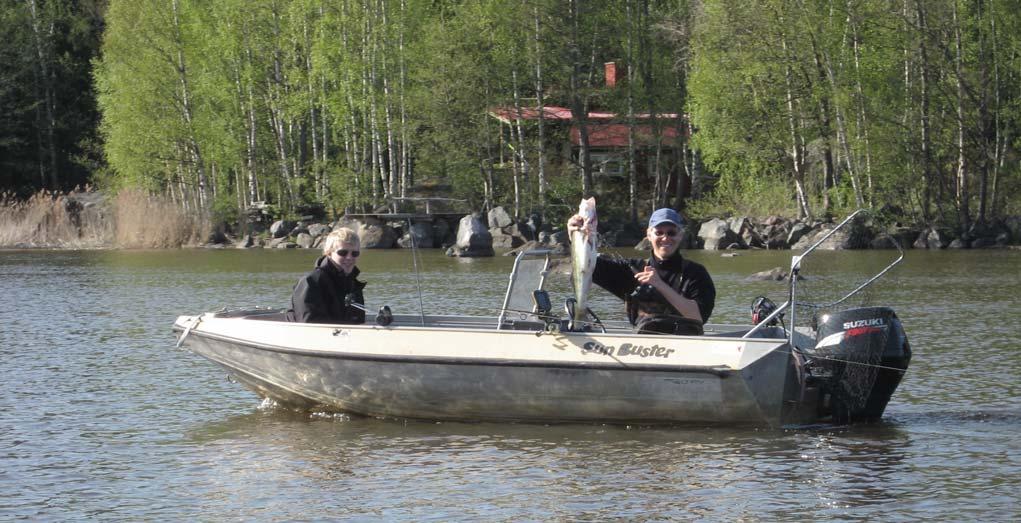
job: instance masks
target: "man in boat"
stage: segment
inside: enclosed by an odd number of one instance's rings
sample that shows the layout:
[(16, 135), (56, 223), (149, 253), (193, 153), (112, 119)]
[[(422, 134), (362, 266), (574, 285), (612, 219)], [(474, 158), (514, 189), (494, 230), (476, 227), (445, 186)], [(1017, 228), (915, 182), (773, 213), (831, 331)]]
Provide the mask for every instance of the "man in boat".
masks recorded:
[(365, 320), (363, 288), (367, 284), (356, 279), (360, 271), (355, 265), (360, 254), (360, 240), (356, 233), (348, 228), (341, 228), (330, 233), (323, 242), (323, 255), (316, 261), (314, 269), (302, 277), (294, 287), (291, 308), (287, 313), (288, 321), (310, 323), (347, 324), (363, 324)]
[[(599, 255), (592, 277), (593, 282), (625, 301), (628, 317), (639, 333), (653, 333), (695, 335), (702, 334), (703, 328), (714, 308), (716, 291), (713, 281), (703, 265), (682, 257), (679, 251), (681, 233), (684, 226), (684, 219), (673, 209), (661, 208), (654, 212), (648, 221), (647, 236), (652, 248), (652, 256), (648, 259), (616, 259)], [(568, 232), (581, 229), (584, 221), (580, 215), (574, 215), (567, 221)]]

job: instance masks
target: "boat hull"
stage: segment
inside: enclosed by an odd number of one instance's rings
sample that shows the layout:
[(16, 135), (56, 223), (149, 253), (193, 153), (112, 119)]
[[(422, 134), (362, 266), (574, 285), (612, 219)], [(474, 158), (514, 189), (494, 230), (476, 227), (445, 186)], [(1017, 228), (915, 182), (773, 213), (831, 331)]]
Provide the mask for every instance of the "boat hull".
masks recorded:
[(185, 332), (183, 346), (225, 367), (238, 380), (261, 395), (286, 406), (316, 410), (338, 411), (369, 416), (445, 420), (558, 423), (579, 422), (646, 424), (676, 423), (782, 425), (790, 421), (793, 374), (791, 356), (784, 340), (746, 340), (724, 337), (713, 339), (614, 334), (520, 332), (495, 329), (308, 325), (208, 316), (179, 318), (176, 328)]

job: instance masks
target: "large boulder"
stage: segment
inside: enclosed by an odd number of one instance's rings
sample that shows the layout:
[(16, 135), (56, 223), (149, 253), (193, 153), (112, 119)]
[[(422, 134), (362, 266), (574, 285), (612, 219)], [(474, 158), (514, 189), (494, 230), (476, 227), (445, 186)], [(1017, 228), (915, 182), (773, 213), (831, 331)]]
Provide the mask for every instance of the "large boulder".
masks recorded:
[(362, 249), (386, 249), (393, 248), (397, 238), (397, 234), (393, 228), (378, 220), (373, 218), (366, 218), (361, 223), (357, 231), (360, 241)]
[(341, 216), (332, 226), (332, 230), (337, 230), (343, 228), (347, 228), (352, 230), (358, 232), (362, 224), (359, 220), (345, 216)]
[(295, 228), (296, 224), (295, 222), (288, 220), (278, 220), (271, 225), (270, 232), (271, 237), (275, 239), (285, 237)]
[[(873, 235), (864, 220), (856, 219), (835, 232), (819, 245), (817, 249), (826, 250), (836, 250), (859, 249), (867, 248), (873, 239)], [(819, 241), (836, 228), (835, 224), (826, 223), (822, 225), (815, 231), (802, 237), (791, 249), (804, 249)]]
[(308, 226), (307, 230), (308, 234), (314, 238), (329, 234), (331, 231), (331, 227), (323, 224), (318, 223)]
[(492, 238), (488, 229), (477, 214), (463, 216), (459, 222), (456, 237), (456, 246), (468, 249), (473, 248), (484, 248), (492, 246)]
[(413, 222), (409, 231), (405, 232), (401, 238), (396, 243), (403, 248), (430, 248), (434, 247), (433, 232), (433, 228), (432, 224), (424, 222)]
[(299, 233), (296, 238), (295, 242), (299, 247), (307, 249), (312, 248), (315, 240), (310, 234), (306, 233)]
[(951, 243), (946, 233), (935, 228), (930, 228), (921, 232), (919, 236), (913, 244), (914, 248), (921, 249), (945, 249)]
[(795, 222), (790, 228), (787, 238), (786, 243), (788, 247), (792, 248), (799, 243), (804, 236), (811, 233), (813, 231), (814, 227), (802, 222)]
[(766, 218), (758, 229), (757, 233), (764, 243), (767, 249), (786, 249), (789, 245), (788, 240), (790, 232), (790, 224), (784, 218), (777, 216), (771, 216)]
[(488, 211), (488, 226), (490, 229), (497, 228), (502, 228), (510, 226), (513, 222), (510, 216), (502, 206), (498, 206)]
[(504, 229), (498, 228), (491, 228), (490, 232), (492, 239), (492, 247), (510, 249), (518, 246), (524, 243), (523, 239), (519, 236), (514, 235), (504, 231)]
[(291, 242), (285, 237), (283, 238), (275, 238), (264, 244), (264, 248), (271, 249), (281, 249), (296, 248), (297, 246), (295, 243)]
[(730, 248), (747, 248), (743, 240), (739, 235), (732, 231), (727, 221), (718, 218), (714, 218), (702, 224), (697, 235), (703, 244), (703, 248), (707, 250), (724, 250)]
[(464, 257), (480, 257), (493, 256), (493, 238), (490, 232), (482, 221), (480, 215), (476, 214), (463, 216), (459, 223), (456, 236), (456, 244), (445, 253), (449, 256)]
[(755, 230), (750, 219), (745, 216), (731, 218), (729, 222), (730, 229), (741, 238), (742, 242), (745, 247), (765, 247), (765, 242)]
[(755, 273), (745, 278), (745, 281), (781, 281), (786, 279), (789, 274), (780, 267), (775, 267), (775, 268), (768, 270)]

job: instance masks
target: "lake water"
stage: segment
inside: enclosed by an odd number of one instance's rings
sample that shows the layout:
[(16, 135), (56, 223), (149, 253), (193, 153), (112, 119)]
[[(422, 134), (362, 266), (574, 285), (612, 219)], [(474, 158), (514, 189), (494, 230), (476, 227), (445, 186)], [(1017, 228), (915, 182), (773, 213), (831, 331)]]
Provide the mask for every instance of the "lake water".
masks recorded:
[[(170, 251), (0, 251), (0, 487), (0, 519), (270, 521), (293, 520), (850, 520), (913, 521), (919, 519), (1005, 521), (1021, 519), (1021, 299), (1021, 251), (913, 252), (885, 279), (871, 301), (896, 308), (915, 350), (911, 367), (879, 425), (794, 430), (439, 423), (302, 414), (262, 406), (254, 394), (227, 380), (220, 367), (175, 346), (171, 325), (176, 316), (240, 305), (287, 306), (292, 283), (314, 262), (311, 251)], [(496, 314), (513, 260), (503, 257), (469, 260), (448, 259), (435, 250), (423, 254), (417, 279), (407, 251), (368, 251), (360, 260), (370, 307), (388, 304), (398, 313), (430, 312)], [(757, 293), (784, 301), (784, 284), (743, 281), (751, 273), (789, 264), (790, 252), (747, 252), (729, 259), (710, 252), (689, 252), (713, 273), (720, 294), (713, 322), (743, 322)], [(845, 284), (890, 256), (887, 252), (821, 253), (814, 266), (829, 273), (804, 283), (821, 292), (824, 283)], [(620, 304), (600, 290), (592, 307), (604, 317), (619, 317)]]

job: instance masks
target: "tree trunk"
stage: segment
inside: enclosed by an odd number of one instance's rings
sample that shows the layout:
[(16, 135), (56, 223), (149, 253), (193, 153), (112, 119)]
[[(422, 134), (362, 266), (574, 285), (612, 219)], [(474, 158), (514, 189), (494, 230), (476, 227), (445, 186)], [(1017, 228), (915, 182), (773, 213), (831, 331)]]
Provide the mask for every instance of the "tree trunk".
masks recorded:
[(634, 55), (636, 24), (633, 0), (628, 0), (626, 4), (627, 16), (627, 29), (626, 53), (627, 61), (626, 114), (628, 129), (628, 145), (627, 149), (628, 171), (628, 206), (629, 216), (632, 223), (638, 223), (638, 203), (639, 197), (638, 190), (637, 153), (635, 141), (634, 81), (635, 77), (634, 65)]
[(191, 98), (191, 94), (188, 81), (188, 71), (185, 60), (184, 51), (184, 44), (179, 17), (179, 0), (173, 0), (172, 5), (175, 43), (176, 47), (176, 61), (175, 66), (181, 89), (182, 115), (188, 129), (189, 151), (196, 168), (198, 177), (198, 191), (199, 207), (203, 213), (209, 208), (207, 197), (207, 179), (202, 151), (196, 135)]
[[(398, 171), (400, 164), (398, 157), (397, 145), (395, 140), (394, 125), (392, 115), (392, 95), (390, 87), (389, 71), (387, 65), (387, 55), (390, 51), (389, 43), (386, 37), (389, 26), (386, 3), (381, 1), (380, 6), (383, 48), (380, 57), (383, 94), (383, 103), (386, 132), (386, 140), (388, 157), (389, 183), (389, 193), (392, 199), (400, 194), (399, 184), (400, 176)], [(397, 205), (396, 200), (392, 206), (393, 211), (397, 212)]]
[(319, 123), (320, 118), (317, 100), (317, 92), (314, 71), (312, 65), (312, 39), (309, 33), (308, 22), (306, 18), (302, 23), (305, 56), (302, 61), (305, 71), (305, 86), (308, 99), (307, 106), (309, 121), (308, 129), (311, 134), (312, 158), (311, 164), (313, 179), (313, 192), (317, 201), (321, 202), (324, 195), (323, 166), (319, 161), (320, 154)]
[(520, 113), (516, 113), (515, 119), (508, 123), (510, 137), (507, 144), (511, 150), (512, 178), (514, 214), (517, 215), (520, 198), (520, 185), (522, 176), (521, 173), (524, 169), (522, 163), (522, 159), (518, 152), (520, 126), (515, 124), (520, 122)]
[(544, 94), (541, 41), (540, 34), (540, 19), (538, 7), (533, 7), (534, 16), (535, 76), (538, 118), (537, 169), (537, 180), (538, 206), (541, 220), (545, 221), (547, 200), (547, 183), (545, 169), (545, 117)]
[(972, 4), (977, 11), (976, 15), (978, 28), (977, 33), (979, 40), (978, 56), (979, 76), (978, 86), (980, 90), (977, 97), (978, 105), (978, 128), (980, 135), (981, 160), (978, 165), (980, 170), (977, 222), (981, 224), (986, 222), (988, 202), (990, 173), (995, 162), (996, 153), (998, 149), (997, 137), (992, 114), (997, 109), (991, 108), (994, 86), (989, 64), (994, 60), (990, 47), (995, 36), (985, 30), (984, 23), (987, 11), (992, 11), (984, 1), (979, 1)]
[(930, 75), (927, 44), (928, 32), (927, 17), (924, 8), (924, 0), (915, 0), (915, 9), (919, 31), (919, 59), (920, 63), (919, 88), (919, 108), (920, 148), (921, 172), (924, 187), (922, 211), (926, 223), (932, 223), (931, 204), (933, 199), (932, 187), (935, 182), (942, 187), (942, 183), (933, 172), (930, 112)]
[[(866, 109), (866, 99), (862, 83), (860, 61), (860, 38), (857, 21), (848, 16), (852, 26), (852, 36), (855, 77), (855, 90), (857, 106), (858, 130), (858, 137), (864, 146), (865, 174), (867, 187), (866, 196), (866, 202), (869, 206), (873, 206), (874, 189), (871, 166), (871, 149), (869, 135), (869, 122)], [(848, 10), (852, 6), (848, 2)]]
[(400, 147), (401, 151), (400, 174), (401, 178), (400, 187), (400, 196), (405, 198), (414, 179), (411, 172), (410, 151), (411, 146), (409, 141), (405, 99), (406, 81), (406, 70), (404, 40), (404, 30), (406, 23), (406, 0), (401, 0), (400, 5), (401, 18), (398, 27), (399, 84), (400, 126)]
[(43, 138), (40, 142), (40, 156), (39, 161), (41, 180), (53, 190), (58, 190), (56, 142), (55, 137), (55, 99), (53, 81), (50, 69), (50, 40), (53, 34), (53, 21), (49, 22), (49, 28), (44, 37), (36, 0), (29, 0), (32, 30), (36, 53), (37, 67), (36, 74), (38, 78), (37, 88), (42, 91), (39, 102), (43, 105), (42, 116)]
[[(819, 103), (820, 137), (823, 141), (823, 212), (829, 212), (830, 206), (829, 189), (835, 187), (834, 166), (832, 148), (832, 124), (830, 120), (830, 109), (829, 98), (826, 94), (822, 94)], [(835, 97), (838, 87), (830, 69), (831, 74), (827, 75), (816, 39), (813, 34), (811, 38), (813, 49), (813, 58), (819, 83), (826, 82), (828, 77), (832, 93)], [(859, 205), (861, 205), (861, 197), (856, 183), (855, 185), (855, 195)], [(850, 169), (852, 160), (848, 149), (845, 154)], [(838, 113), (838, 129), (842, 127), (840, 115)], [(852, 179), (853, 181), (853, 170), (851, 170)], [(827, 60), (827, 69), (829, 64)], [(844, 141), (846, 145), (846, 136)]]
[(512, 70), (512, 93), (516, 117), (512, 123), (516, 127), (517, 145), (517, 155), (520, 161), (521, 173), (521, 181), (515, 176), (514, 183), (514, 217), (518, 219), (521, 215), (521, 190), (520, 185), (522, 181), (527, 182), (530, 168), (526, 152), (526, 140), (523, 132), (521, 115), (523, 110), (520, 101), (520, 95), (518, 87), (517, 74), (516, 70)]
[(968, 182), (970, 165), (968, 165), (966, 151), (965, 107), (964, 64), (962, 35), (956, 2), (954, 2), (952, 11), (954, 36), (956, 101), (955, 99), (957, 122), (957, 154), (958, 152), (955, 199), (958, 208), (960, 231), (966, 231), (970, 226), (969, 191)]
[(569, 0), (571, 31), (570, 52), (572, 64), (569, 83), (571, 102), (572, 119), (579, 132), (579, 162), (581, 169), (581, 188), (583, 197), (591, 196), (593, 189), (593, 181), (586, 110), (582, 90), (582, 82), (581, 43), (579, 31), (579, 11), (578, 0)]
[(1001, 114), (1002, 108), (1001, 102), (1002, 98), (999, 64), (1000, 57), (995, 13), (991, 7), (989, 13), (990, 32), (992, 41), (991, 45), (993, 74), (993, 101), (994, 115), (993, 130), (994, 136), (993, 140), (992, 179), (990, 193), (990, 214), (993, 219), (999, 218), (999, 208), (998, 204), (999, 190), (999, 176), (1006, 153), (1007, 144), (1006, 133), (1002, 126)]
[(799, 207), (799, 218), (812, 219), (806, 192), (804, 185), (803, 144), (798, 132), (798, 117), (794, 101), (793, 84), (792, 58), (789, 52), (786, 35), (782, 35), (781, 40), (783, 53), (786, 59), (785, 72), (786, 101), (789, 130), (791, 141), (791, 152), (794, 184)]

